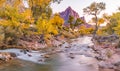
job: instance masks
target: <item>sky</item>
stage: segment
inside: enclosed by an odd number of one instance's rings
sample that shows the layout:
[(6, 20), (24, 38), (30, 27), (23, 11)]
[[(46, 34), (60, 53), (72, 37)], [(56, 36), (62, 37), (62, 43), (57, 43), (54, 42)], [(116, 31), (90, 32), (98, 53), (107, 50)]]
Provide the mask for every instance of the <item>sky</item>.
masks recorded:
[(85, 16), (85, 17), (87, 20), (88, 22), (91, 18), (91, 16), (85, 15), (83, 12), (83, 8), (85, 8), (91, 4), (93, 2), (102, 2), (106, 3), (106, 9), (102, 12), (100, 16), (104, 13), (112, 14), (114, 12), (118, 11), (118, 7), (120, 7), (120, 0), (64, 0), (59, 4), (55, 3), (51, 5), (52, 9), (53, 9), (53, 13), (54, 13), (58, 12), (56, 13), (63, 11), (69, 6), (73, 7), (71, 8), (73, 9), (77, 12), (79, 12), (77, 13), (81, 16), (79, 17)]

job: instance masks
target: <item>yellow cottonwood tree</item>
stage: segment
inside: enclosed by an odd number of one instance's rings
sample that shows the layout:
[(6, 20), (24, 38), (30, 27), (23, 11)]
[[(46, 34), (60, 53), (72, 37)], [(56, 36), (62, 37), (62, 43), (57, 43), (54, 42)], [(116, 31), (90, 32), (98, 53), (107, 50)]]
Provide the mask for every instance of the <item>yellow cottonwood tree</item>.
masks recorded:
[(38, 30), (38, 33), (41, 34), (47, 34), (54, 33), (56, 31), (57, 33), (57, 31), (50, 21), (48, 20), (39, 18), (38, 22), (37, 20), (37, 25), (36, 26)]
[(46, 13), (47, 17), (47, 18), (51, 18), (50, 17), (52, 13), (52, 10), (50, 6), (50, 4), (56, 2), (61, 3), (59, 2), (63, 0), (27, 0), (30, 8), (32, 11), (33, 15), (36, 21), (37, 19), (38, 21), (39, 17), (43, 14), (41, 13)]
[[(35, 32), (37, 31), (40, 34), (38, 35), (42, 34), (46, 34), (44, 35), (51, 34), (58, 34), (58, 30), (56, 28), (53, 24), (54, 23), (59, 23), (60, 25), (59, 21), (55, 22), (55, 19), (54, 22), (52, 22), (50, 18), (51, 18), (51, 15), (52, 11), (50, 7), (50, 4), (53, 2), (58, 2), (62, 0), (25, 0), (28, 2), (28, 6), (30, 7), (26, 8), (25, 7), (23, 3), (23, 0), (0, 0), (0, 34), (4, 35), (3, 43), (4, 42), (6, 44), (17, 44), (17, 41), (22, 37), (25, 35), (27, 35), (31, 32)], [(33, 31), (33, 30), (31, 31), (31, 23), (35, 28), (35, 30)], [(56, 19), (57, 18), (59, 17), (54, 18)]]
[(8, 43), (12, 44), (16, 44), (18, 40), (24, 33), (25, 32), (27, 31), (25, 30), (29, 28), (29, 24), (31, 24), (31, 19), (27, 16), (30, 16), (30, 13), (28, 13), (29, 15), (23, 13), (29, 12), (26, 10), (25, 12), (21, 13), (18, 11), (20, 10), (11, 6), (5, 6), (7, 7), (2, 7), (4, 8), (0, 9), (0, 19), (1, 17), (0, 24), (1, 28), (2, 26), (3, 31), (2, 31), (4, 35), (4, 43), (6, 44), (10, 44)]
[(62, 28), (62, 26), (64, 23), (63, 17), (62, 19), (59, 14), (55, 14), (50, 20), (50, 23), (51, 21), (52, 25), (54, 25), (54, 26), (57, 30)]

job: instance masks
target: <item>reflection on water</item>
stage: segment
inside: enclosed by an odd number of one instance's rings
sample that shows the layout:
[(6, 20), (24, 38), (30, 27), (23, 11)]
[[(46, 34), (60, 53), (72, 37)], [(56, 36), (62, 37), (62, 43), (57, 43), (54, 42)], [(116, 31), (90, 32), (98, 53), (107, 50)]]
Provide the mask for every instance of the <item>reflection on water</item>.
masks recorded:
[(4, 64), (0, 65), (0, 71), (52, 71), (51, 67), (52, 68), (51, 66), (46, 64), (47, 65), (42, 64), (38, 64), (26, 61), (18, 60), (13, 60), (9, 62)]
[[(85, 63), (84, 58), (84, 56), (82, 60), (81, 56), (77, 56), (73, 59), (69, 58), (65, 53), (58, 53), (60, 54), (55, 54), (50, 57), (51, 58), (46, 59), (44, 64), (39, 64), (31, 62), (19, 60), (17, 59), (18, 60), (13, 60), (7, 63), (1, 64), (0, 67), (0, 71), (98, 71), (95, 66), (94, 66), (90, 64)], [(95, 63), (94, 60), (91, 59), (91, 62), (92, 60), (94, 64)], [(84, 62), (82, 63), (80, 65), (80, 62)]]

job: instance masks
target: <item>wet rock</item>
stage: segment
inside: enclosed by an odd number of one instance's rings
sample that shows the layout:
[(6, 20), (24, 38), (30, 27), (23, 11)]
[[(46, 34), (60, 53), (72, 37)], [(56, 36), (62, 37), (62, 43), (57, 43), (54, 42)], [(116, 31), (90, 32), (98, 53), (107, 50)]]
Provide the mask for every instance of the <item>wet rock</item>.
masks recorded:
[(27, 54), (27, 50), (23, 50), (25, 49), (19, 51), (22, 52), (25, 54)]
[(66, 46), (65, 48), (70, 48), (70, 46)]
[(68, 57), (70, 57), (72, 59), (76, 58), (75, 57), (73, 53), (70, 53)]
[(114, 69), (114, 65), (112, 64), (110, 63), (112, 62), (102, 61), (98, 63), (100, 68), (105, 68), (110, 69)]
[(96, 59), (100, 61), (101, 60), (103, 60), (103, 58), (98, 56), (95, 56)]
[[(113, 71), (120, 71), (120, 55), (116, 54), (113, 54), (112, 56), (107, 59), (103, 61), (101, 61), (98, 63), (100, 68), (104, 69), (108, 69), (109, 70), (110, 69), (110, 71), (111, 71), (111, 69), (113, 69), (115, 70)], [(101, 69), (101, 71), (102, 71), (102, 70)], [(103, 69), (103, 71), (104, 71), (104, 70)]]
[(96, 41), (100, 43), (101, 42), (113, 42), (118, 39), (120, 38), (116, 35), (110, 35), (108, 36), (97, 36), (93, 39)]
[(57, 46), (61, 46), (60, 47), (64, 44), (60, 44)]
[(110, 59), (115, 53), (115, 51), (109, 48), (96, 48), (97, 50), (95, 52), (96, 56), (94, 57), (98, 60), (105, 60), (103, 61)]
[(44, 62), (44, 60), (42, 59), (37, 60), (40, 62)]
[(56, 50), (56, 53), (61, 53), (65, 51), (62, 50)]
[(105, 68), (104, 70), (104, 68), (100, 68), (99, 71), (116, 71), (113, 69), (109, 69)]
[(32, 55), (30, 54), (27, 55), (30, 57), (32, 57)]
[(120, 65), (120, 55), (116, 54), (112, 55), (112, 56), (113, 57), (109, 58), (109, 62), (110, 62), (115, 65)]
[(117, 66), (115, 69), (115, 71), (120, 71), (120, 66)]
[(16, 57), (18, 56), (14, 53), (10, 53), (11, 57)]
[(42, 56), (45, 58), (50, 58), (50, 55), (46, 54)]
[(117, 66), (120, 66), (120, 62), (118, 62), (113, 65)]
[(86, 46), (89, 48), (93, 48), (95, 46)]

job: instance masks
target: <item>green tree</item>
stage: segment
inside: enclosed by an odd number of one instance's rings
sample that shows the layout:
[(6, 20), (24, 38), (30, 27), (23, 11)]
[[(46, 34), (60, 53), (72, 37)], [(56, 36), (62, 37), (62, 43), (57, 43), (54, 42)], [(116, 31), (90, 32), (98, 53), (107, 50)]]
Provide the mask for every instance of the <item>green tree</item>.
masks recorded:
[(116, 12), (118, 13), (113, 13), (112, 17), (111, 15), (110, 23), (112, 27), (114, 33), (119, 34), (120, 34), (119, 31), (120, 33), (119, 28), (120, 30), (120, 12)]
[(105, 3), (101, 2), (99, 3), (93, 2), (91, 5), (83, 9), (84, 13), (91, 15), (93, 15), (95, 18), (95, 22), (96, 26), (95, 24), (95, 29), (93, 33), (93, 38), (94, 38), (98, 29), (98, 16), (96, 15), (99, 15), (101, 11), (105, 10)]
[(68, 23), (71, 25), (69, 25), (72, 30), (74, 29), (74, 21), (75, 21), (73, 16), (69, 16), (69, 18)]
[(113, 34), (114, 32), (113, 28), (112, 30), (112, 25), (110, 23), (111, 18), (110, 17), (112, 16), (105, 14), (107, 13), (103, 14), (103, 18), (107, 24), (105, 28), (103, 29), (105, 30), (107, 34)]
[(74, 25), (75, 27), (85, 23), (81, 18), (77, 18)]
[[(116, 13), (111, 14), (113, 15), (108, 15), (104, 14), (103, 17), (107, 23), (106, 28), (106, 32), (109, 34), (115, 34), (117, 29), (119, 25), (120, 16), (120, 12), (116, 12)], [(115, 28), (116, 26), (116, 30)]]

